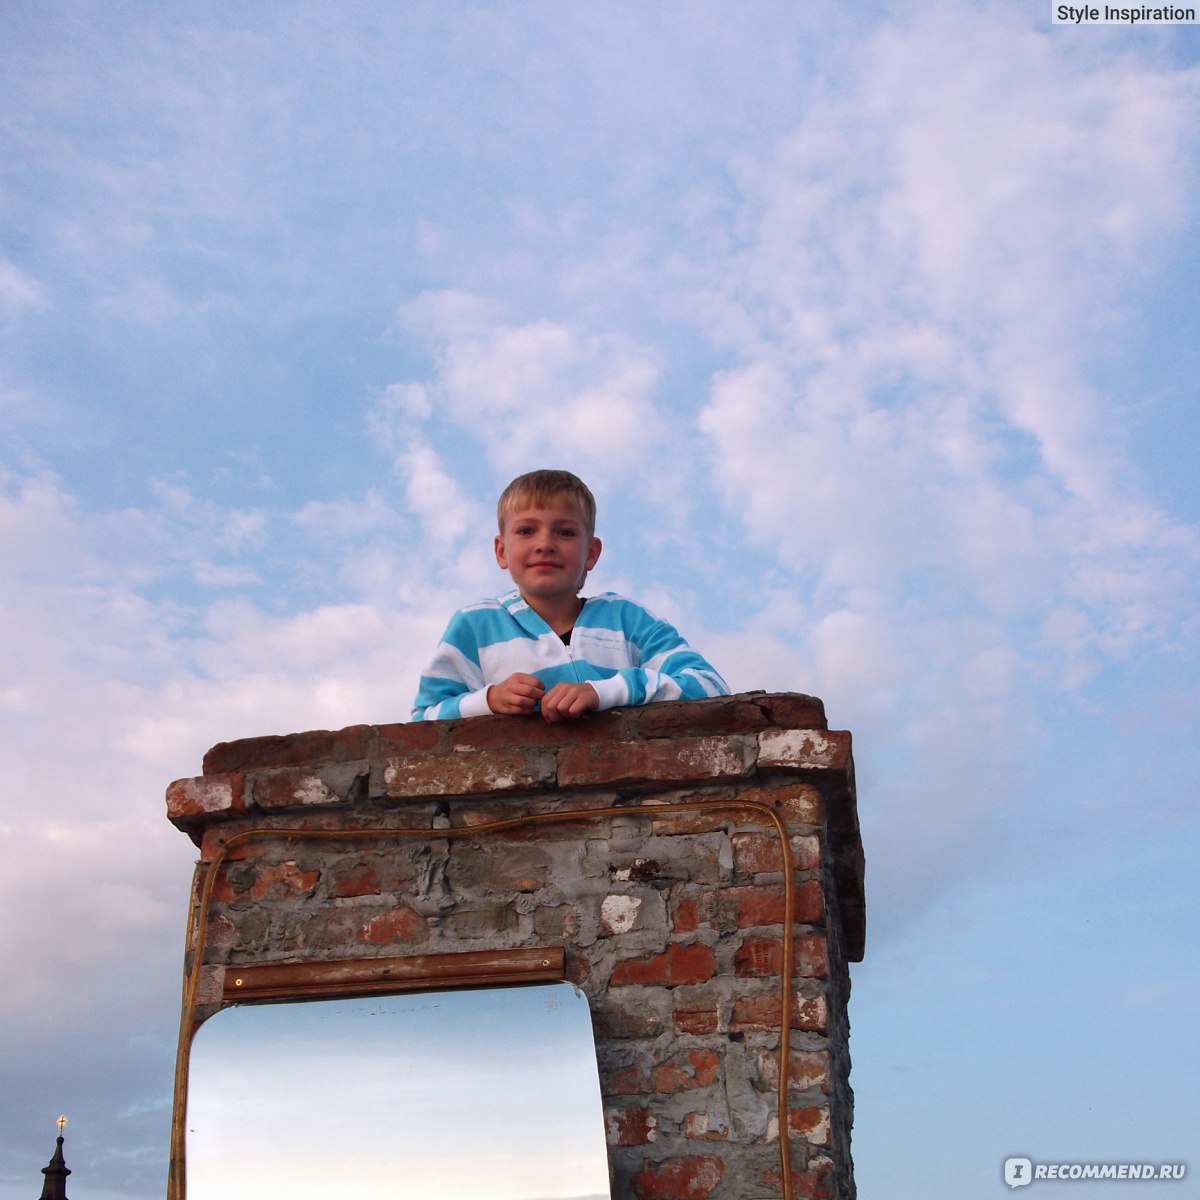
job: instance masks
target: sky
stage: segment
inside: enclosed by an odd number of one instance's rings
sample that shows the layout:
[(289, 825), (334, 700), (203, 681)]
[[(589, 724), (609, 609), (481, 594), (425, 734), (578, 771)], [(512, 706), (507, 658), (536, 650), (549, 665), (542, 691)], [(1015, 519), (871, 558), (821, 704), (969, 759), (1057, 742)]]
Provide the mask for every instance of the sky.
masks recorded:
[[(1191, 1162), (1200, 1040), (1197, 928), (1200, 493), (1195, 470), (1200, 339), (1200, 27), (1053, 24), (1051, 3), (800, 3), (773, 0), (261, 3), (5, 0), (0, 19), (0, 1200), (32, 1195), (65, 1112), (72, 1193), (84, 1200), (145, 1200), (164, 1191), (191, 842), (165, 821), (163, 791), (219, 740), (406, 718), (419, 674), (453, 608), (506, 588), (491, 553), (495, 496), (516, 473), (545, 465), (576, 470), (596, 492), (605, 551), (588, 587), (631, 594), (677, 624), (738, 689), (820, 695), (833, 727), (853, 731), (867, 872), (867, 958), (853, 968), (854, 1158), (862, 1197), (1007, 1196), (1002, 1162)], [(1188, 1183), (1122, 1183), (1124, 1200), (1184, 1193)], [(1117, 1185), (1069, 1184), (1078, 1198)]]

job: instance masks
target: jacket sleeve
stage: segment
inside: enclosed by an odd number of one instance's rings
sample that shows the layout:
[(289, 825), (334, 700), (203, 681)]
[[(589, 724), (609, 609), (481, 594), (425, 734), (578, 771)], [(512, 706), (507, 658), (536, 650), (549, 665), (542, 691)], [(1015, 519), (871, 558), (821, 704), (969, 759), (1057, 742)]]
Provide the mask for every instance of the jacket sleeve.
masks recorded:
[(412, 721), (449, 719), (487, 715), (491, 712), (487, 702), (487, 686), (481, 667), (478, 641), (469, 616), (460, 610), (452, 618), (438, 646), (434, 659), (422, 674), (412, 711)]
[(614, 676), (590, 682), (598, 694), (601, 709), (679, 699), (699, 699), (730, 694), (728, 686), (712, 665), (688, 644), (674, 627), (633, 602), (625, 601), (621, 616), (621, 623), (631, 658), (638, 665), (620, 668)]

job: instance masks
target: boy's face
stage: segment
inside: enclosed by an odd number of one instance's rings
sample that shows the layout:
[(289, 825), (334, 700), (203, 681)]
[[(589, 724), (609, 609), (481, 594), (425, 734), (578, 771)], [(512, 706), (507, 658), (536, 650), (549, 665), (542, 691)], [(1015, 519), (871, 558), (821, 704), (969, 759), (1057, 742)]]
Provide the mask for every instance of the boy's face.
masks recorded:
[(590, 535), (583, 514), (565, 497), (546, 500), (545, 507), (535, 507), (521, 499), (506, 512), (502, 533), (495, 538), (495, 553), (498, 564), (509, 573), (525, 598), (550, 600), (576, 596), (601, 552), (600, 539)]

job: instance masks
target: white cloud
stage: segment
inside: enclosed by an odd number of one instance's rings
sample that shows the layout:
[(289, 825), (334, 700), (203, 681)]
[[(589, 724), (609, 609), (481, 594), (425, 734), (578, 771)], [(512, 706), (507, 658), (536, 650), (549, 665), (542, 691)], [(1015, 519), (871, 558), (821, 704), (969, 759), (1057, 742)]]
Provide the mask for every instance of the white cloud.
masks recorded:
[(493, 467), (511, 476), (538, 466), (565, 466), (600, 482), (632, 473), (653, 454), (663, 433), (652, 396), (661, 371), (655, 353), (621, 334), (590, 334), (563, 323), (546, 320), (511, 323), (504, 320), (496, 307), (475, 296), (452, 292), (428, 293), (403, 308), (400, 326), (431, 344), (436, 356), (436, 376), (424, 394), (437, 413), (480, 444), (480, 451)]
[(37, 281), (6, 259), (0, 259), (0, 315), (13, 316), (23, 311), (44, 309), (47, 303), (42, 288)]

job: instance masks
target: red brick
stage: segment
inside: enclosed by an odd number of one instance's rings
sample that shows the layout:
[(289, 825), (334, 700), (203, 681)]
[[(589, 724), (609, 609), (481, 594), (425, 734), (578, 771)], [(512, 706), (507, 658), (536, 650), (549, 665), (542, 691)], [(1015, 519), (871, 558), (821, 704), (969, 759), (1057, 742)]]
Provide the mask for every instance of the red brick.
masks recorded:
[(461, 796), (534, 790), (553, 783), (553, 765), (550, 759), (535, 752), (465, 751), (447, 755), (413, 755), (382, 760), (382, 778), (376, 778), (376, 769), (372, 770), (371, 792), (392, 797), (437, 796)]
[[(822, 1092), (828, 1094), (831, 1090), (830, 1067), (830, 1053), (825, 1050), (814, 1051), (793, 1049), (790, 1054), (789, 1086), (805, 1091), (816, 1086)], [(778, 1085), (778, 1054), (774, 1051), (764, 1051), (757, 1056), (756, 1063), (757, 1074), (764, 1088), (774, 1090)]]
[(612, 987), (627, 984), (657, 984), (668, 986), (705, 982), (712, 977), (716, 965), (712, 948), (700, 943), (681, 945), (676, 943), (669, 946), (665, 953), (645, 959), (627, 959), (616, 964), (611, 980)]
[[(742, 874), (751, 874), (783, 871), (782, 844), (776, 834), (738, 833), (731, 838), (734, 855), (735, 870)], [(794, 870), (805, 871), (817, 869), (820, 865), (820, 843), (815, 836), (794, 835), (790, 839)]]
[(783, 967), (783, 947), (781, 939), (754, 939), (746, 938), (740, 945), (734, 956), (734, 968), (737, 975), (744, 977), (766, 977), (779, 975)]
[(287, 767), (309, 766), (323, 762), (340, 762), (371, 757), (375, 742), (375, 728), (367, 725), (359, 725), (336, 731), (312, 731), (279, 736), (268, 736), (221, 743), (211, 748), (204, 756), (203, 773), (207, 776), (232, 771), (244, 772)]
[[(344, 804), (355, 790), (354, 767), (342, 767), (345, 779), (341, 793), (329, 785), (313, 767), (279, 769), (261, 773), (253, 777), (253, 798), (255, 806), (263, 810), (294, 809), (308, 806)], [(369, 769), (366, 761), (361, 762), (361, 773), (364, 777)]]
[(367, 863), (357, 863), (333, 874), (329, 884), (329, 895), (335, 898), (344, 898), (378, 894), (382, 890), (376, 868)]
[(766, 728), (769, 723), (761, 707), (756, 703), (737, 697), (727, 697), (700, 702), (669, 702), (652, 704), (635, 710), (638, 735), (643, 738), (676, 738), (687, 735), (731, 734), (753, 732)]
[(711, 1194), (721, 1182), (724, 1174), (724, 1161), (718, 1157), (705, 1155), (674, 1158), (650, 1164), (632, 1177), (631, 1188), (637, 1200), (702, 1200)]
[[(783, 943), (781, 938), (747, 938), (740, 945), (734, 956), (735, 973), (740, 976), (761, 978), (780, 975), (783, 968)], [(828, 975), (828, 962), (825, 937), (820, 934), (797, 934), (793, 942), (793, 976), (823, 978)]]
[(212, 887), (211, 895), (213, 900), (225, 903), (232, 903), (242, 898), (255, 877), (254, 868), (244, 864), (227, 862), (222, 863)]
[(831, 1139), (829, 1112), (825, 1106), (810, 1105), (790, 1108), (788, 1114), (788, 1127), (791, 1132), (801, 1134), (812, 1145), (829, 1146)]
[(710, 794), (671, 796), (664, 803), (686, 803), (692, 806), (689, 811), (664, 815), (656, 815), (656, 804), (652, 802), (644, 809), (652, 818), (651, 833), (656, 836), (675, 836), (710, 833), (724, 828), (739, 817), (738, 808), (726, 797)]
[(672, 921), (673, 930), (677, 933), (693, 932), (698, 929), (700, 921), (700, 911), (696, 899), (692, 897), (683, 897), (673, 902)]
[(843, 774), (849, 770), (851, 761), (851, 736), (849, 732), (811, 729), (766, 729), (758, 735), (758, 770), (828, 771)]
[[(736, 906), (737, 927), (742, 928), (779, 925), (785, 923), (785, 888), (781, 885), (747, 886), (728, 889), (722, 894)], [(820, 922), (823, 916), (823, 905), (819, 879), (801, 881), (793, 891), (793, 922), (815, 924)]]
[(636, 733), (628, 710), (611, 710), (589, 715), (586, 719), (549, 724), (539, 716), (494, 716), (437, 723), (447, 728), (449, 742), (454, 752), (466, 750), (504, 750), (555, 747), (567, 744), (594, 743), (614, 743), (630, 740)]
[(645, 1145), (654, 1141), (657, 1133), (657, 1119), (648, 1109), (638, 1106), (633, 1106), (607, 1114), (606, 1122), (608, 1145), (627, 1146)]
[(443, 721), (390, 723), (377, 726), (374, 756), (384, 758), (426, 753), (443, 749), (448, 741), (451, 723)]
[(702, 1048), (681, 1052), (653, 1069), (650, 1078), (650, 1086), (652, 1090), (661, 1094), (672, 1094), (700, 1087), (707, 1087), (717, 1080), (721, 1062), (720, 1057), (712, 1051)]
[(749, 802), (762, 804), (775, 810), (789, 828), (798, 825), (820, 826), (823, 820), (823, 808), (820, 791), (813, 784), (790, 782), (785, 784), (740, 789), (739, 798)]
[(794, 976), (809, 978), (827, 978), (829, 973), (827, 943), (823, 934), (797, 934), (794, 945)]
[(269, 896), (276, 899), (291, 896), (311, 895), (320, 875), (316, 870), (302, 871), (294, 861), (264, 866), (251, 889), (251, 895), (256, 899), (262, 899)]
[(244, 777), (241, 773), (227, 773), (218, 775), (177, 780), (169, 785), (166, 792), (167, 817), (177, 828), (193, 834), (194, 839), (211, 822), (245, 814)]
[[(781, 1023), (781, 1004), (779, 993), (737, 998), (729, 1028), (734, 1031), (768, 1031), (779, 1030)], [(795, 995), (791, 1007), (791, 1028), (824, 1033), (827, 1019), (826, 1006), (822, 996), (807, 997)]]
[(698, 1007), (691, 1006), (684, 1008), (677, 1008), (674, 1013), (674, 1026), (676, 1033), (701, 1036), (717, 1031), (719, 1021), (717, 1010), (712, 1007)]
[(234, 825), (217, 826), (205, 830), (200, 843), (201, 852), (200, 857), (202, 862), (211, 863), (220, 855), (226, 862), (257, 859), (262, 856), (267, 847), (266, 839), (258, 837), (248, 838), (226, 850), (233, 834), (242, 832), (244, 826)]
[(822, 1092), (827, 1093), (831, 1090), (830, 1065), (830, 1056), (828, 1051), (791, 1050), (789, 1079), (790, 1085), (803, 1089), (818, 1086)]
[(615, 786), (653, 781), (689, 782), (740, 778), (748, 772), (748, 749), (742, 742), (726, 737), (668, 739), (612, 744), (568, 745), (559, 750), (557, 756), (559, 786)]
[(358, 935), (360, 940), (378, 944), (386, 944), (398, 942), (413, 943), (425, 941), (428, 936), (428, 927), (425, 919), (407, 907), (401, 907), (371, 918), (361, 929)]
[[(811, 1160), (806, 1170), (792, 1172), (792, 1193), (796, 1200), (833, 1200), (834, 1194), (834, 1163), (822, 1155)], [(778, 1170), (764, 1172), (763, 1183), (777, 1190), (781, 1188), (782, 1178)]]
[(642, 1091), (642, 1081), (641, 1072), (636, 1066), (631, 1066), (612, 1073), (605, 1078), (601, 1079), (602, 1090), (607, 1095), (636, 1095)]
[(758, 701), (771, 723), (778, 726), (792, 728), (808, 728), (822, 730), (827, 728), (826, 715), (823, 702), (818, 698), (798, 693), (791, 694), (766, 694)]

